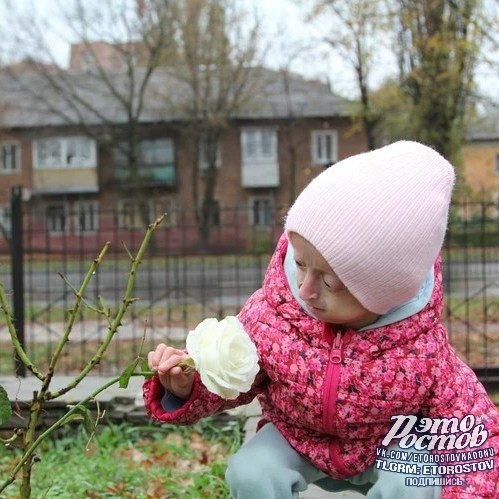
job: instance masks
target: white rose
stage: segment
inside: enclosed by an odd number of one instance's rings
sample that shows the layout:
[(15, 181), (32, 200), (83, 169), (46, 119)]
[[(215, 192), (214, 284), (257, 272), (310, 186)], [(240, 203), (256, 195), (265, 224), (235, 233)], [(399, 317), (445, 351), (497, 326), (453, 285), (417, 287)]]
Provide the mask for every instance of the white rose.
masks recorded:
[(239, 393), (249, 391), (259, 370), (258, 357), (256, 347), (237, 318), (229, 316), (220, 321), (214, 318), (205, 319), (193, 330), (189, 332), (186, 341), (187, 352), (194, 362), (194, 366), (199, 373), (202, 382), (210, 392), (215, 393), (226, 399), (236, 399)]

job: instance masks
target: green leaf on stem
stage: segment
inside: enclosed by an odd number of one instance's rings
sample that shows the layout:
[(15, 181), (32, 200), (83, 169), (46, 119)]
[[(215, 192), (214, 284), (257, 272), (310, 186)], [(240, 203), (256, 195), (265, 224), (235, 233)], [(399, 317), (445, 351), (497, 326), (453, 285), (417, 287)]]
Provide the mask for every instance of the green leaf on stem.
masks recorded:
[(144, 378), (147, 379), (153, 378), (154, 374), (152, 371), (150, 371), (147, 359), (144, 359), (143, 357), (141, 364), (141, 371), (145, 373), (151, 372), (149, 373), (151, 374), (144, 374)]
[[(82, 410), (78, 407), (78, 412), (75, 412), (69, 415), (66, 415), (64, 419), (63, 424), (66, 424), (74, 422), (79, 422), (84, 420), (84, 414)], [(71, 409), (75, 407), (76, 406), (70, 405), (67, 406)]]
[(8, 395), (5, 389), (0, 385), (0, 426), (6, 422), (11, 418), (12, 414), (12, 410)]
[(88, 408), (84, 407), (82, 407), (84, 410), (84, 427), (86, 432), (89, 437), (92, 437), (95, 431), (97, 425), (97, 421), (94, 418), (91, 412)]
[(137, 367), (138, 359), (135, 359), (122, 373), (120, 376), (119, 381), (119, 387), (122, 388), (126, 389), (128, 386), (130, 379), (136, 368)]
[(84, 428), (87, 435), (91, 437), (94, 434), (96, 426), (96, 421), (92, 415), (91, 411), (87, 407), (83, 405), (78, 405), (74, 406), (69, 404), (69, 409), (73, 408), (77, 411), (66, 417), (64, 424), (75, 422), (83, 422)]

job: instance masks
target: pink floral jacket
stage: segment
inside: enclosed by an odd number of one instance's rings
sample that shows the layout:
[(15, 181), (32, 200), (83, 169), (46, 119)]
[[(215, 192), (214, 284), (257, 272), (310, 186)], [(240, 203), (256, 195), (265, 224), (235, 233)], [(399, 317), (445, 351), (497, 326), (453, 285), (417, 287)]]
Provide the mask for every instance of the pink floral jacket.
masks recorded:
[(347, 478), (364, 471), (376, 460), (376, 450), (392, 425), (391, 417), (400, 414), (413, 414), (431, 418), (461, 418), (471, 413), (488, 431), (488, 438), (481, 448), (493, 449), (495, 468), (453, 475), (463, 481), (461, 486), (444, 486), (442, 499), (456, 499), (499, 498), (499, 414), (472, 370), (458, 358), (449, 343), (446, 331), (440, 320), (443, 304), (441, 265), (437, 262), (435, 268), (435, 286), (430, 302), (419, 313), (393, 324), (361, 332), (352, 330), (342, 331), (309, 317), (294, 299), (289, 289), (283, 267), (288, 241), (282, 236), (268, 268), (262, 287), (251, 296), (238, 316), (256, 345), (260, 356), (261, 370), (251, 391), (234, 400), (224, 400), (206, 390), (196, 374), (193, 393), (183, 406), (172, 412), (166, 412), (160, 404), (165, 391), (155, 376), (144, 383), (144, 396), (148, 413), (158, 421), (181, 424), (191, 424), (204, 417), (229, 408), (248, 403), (257, 395), (263, 411), (262, 423), (272, 421), (293, 447), (317, 467), (334, 478)]

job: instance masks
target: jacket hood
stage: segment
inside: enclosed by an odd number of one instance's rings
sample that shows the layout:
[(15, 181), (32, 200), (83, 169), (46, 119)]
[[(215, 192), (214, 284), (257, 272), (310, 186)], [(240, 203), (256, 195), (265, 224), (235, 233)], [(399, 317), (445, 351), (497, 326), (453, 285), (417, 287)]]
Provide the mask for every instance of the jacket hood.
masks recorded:
[[(406, 302), (390, 309), (387, 313), (382, 315), (373, 323), (360, 329), (360, 331), (376, 328), (398, 322), (419, 312), (427, 305), (431, 298), (434, 286), (434, 269), (432, 266), (417, 294)], [(288, 242), (284, 263), (284, 269), (289, 287), (295, 299), (310, 317), (316, 317), (307, 308), (306, 304), (301, 299), (299, 295), (299, 290), (297, 282), (297, 272), (295, 263), (293, 246)]]
[[(379, 319), (372, 325), (354, 333), (374, 334), (386, 340), (392, 339), (396, 341), (408, 340), (407, 333), (413, 331), (414, 337), (439, 323), (443, 308), (443, 293), (442, 284), (441, 261), (440, 256), (435, 263), (433, 270), (429, 275), (417, 296), (408, 303), (410, 310), (411, 303), (419, 300), (425, 302), (414, 307), (415, 312), (409, 315), (398, 307)], [(316, 323), (314, 330), (318, 327), (323, 328), (323, 323), (309, 315), (295, 297), (285, 271), (285, 260), (289, 243), (286, 234), (282, 234), (269, 265), (263, 284), (263, 291), (267, 301), (284, 319), (289, 320), (296, 324), (302, 323), (300, 329), (305, 332), (311, 327), (312, 323)], [(393, 324), (399, 324), (404, 321), (405, 338), (398, 338), (397, 329), (393, 328)]]

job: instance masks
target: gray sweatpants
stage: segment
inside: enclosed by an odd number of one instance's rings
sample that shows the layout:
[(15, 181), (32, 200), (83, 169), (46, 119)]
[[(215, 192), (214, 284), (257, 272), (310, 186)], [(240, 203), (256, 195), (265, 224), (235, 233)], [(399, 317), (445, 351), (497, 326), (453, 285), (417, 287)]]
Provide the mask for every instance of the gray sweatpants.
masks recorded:
[[(370, 499), (439, 499), (442, 487), (436, 486), (419, 487), (406, 485), (405, 478), (412, 475), (381, 470), (372, 467), (364, 472), (347, 480), (339, 480), (329, 477), (306, 460), (291, 447), (273, 424), (268, 423), (260, 431), (235, 454), (230, 458), (226, 475), (226, 479), (232, 495), (236, 499), (295, 499), (299, 497), (299, 492), (307, 489), (308, 484), (312, 483), (327, 491), (336, 492), (352, 490), (362, 493)], [(401, 450), (396, 446), (390, 449)], [(419, 451), (411, 449), (414, 453)], [(391, 461), (385, 457), (386, 462)]]

